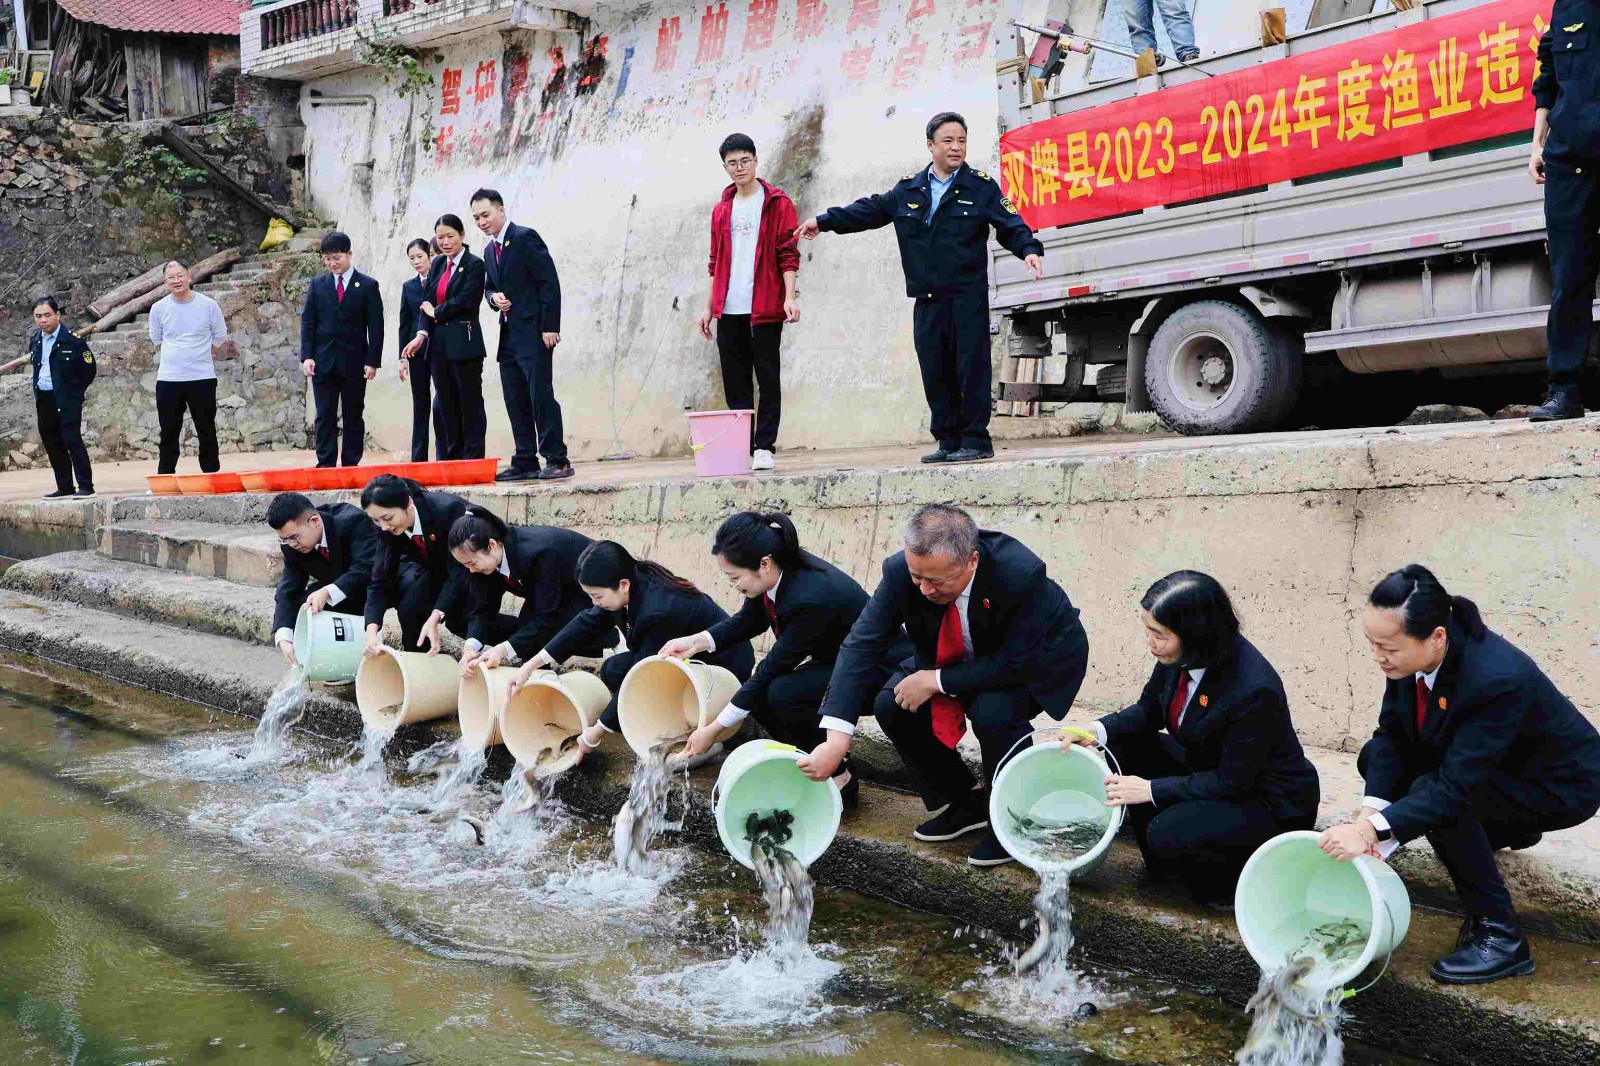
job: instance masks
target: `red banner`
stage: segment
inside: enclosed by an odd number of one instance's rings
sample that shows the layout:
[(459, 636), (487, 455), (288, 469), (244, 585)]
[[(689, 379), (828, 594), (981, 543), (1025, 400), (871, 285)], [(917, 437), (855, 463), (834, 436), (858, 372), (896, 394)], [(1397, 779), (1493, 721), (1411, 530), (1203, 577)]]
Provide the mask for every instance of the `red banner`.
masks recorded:
[(1537, 73), (1536, 47), (1547, 26), (1552, 0), (1498, 0), (1480, 7), (1277, 61), (1023, 126), (1001, 138), (1002, 183), (1011, 200), (1034, 230), (1087, 221), (1159, 205), (1170, 205), (1529, 129), (1533, 122), (1532, 82)]

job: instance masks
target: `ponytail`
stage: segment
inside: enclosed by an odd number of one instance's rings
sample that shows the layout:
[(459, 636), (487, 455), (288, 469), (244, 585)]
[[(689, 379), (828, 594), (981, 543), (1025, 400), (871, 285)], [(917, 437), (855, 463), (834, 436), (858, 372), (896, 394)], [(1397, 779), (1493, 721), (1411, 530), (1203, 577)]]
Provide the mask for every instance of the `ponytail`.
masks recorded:
[(607, 540), (593, 543), (580, 554), (575, 569), (575, 576), (580, 585), (593, 588), (617, 589), (623, 580), (635, 582), (646, 580), (687, 592), (699, 592), (693, 583), (676, 575), (659, 563), (635, 560), (623, 545)]
[(448, 546), (451, 551), (462, 548), (475, 553), (487, 551), (490, 539), (506, 545), (509, 535), (509, 528), (500, 518), (487, 511), (476, 508), (470, 508), (451, 524), (448, 536)]
[(360, 504), (363, 509), (376, 505), (383, 508), (399, 509), (408, 507), (413, 500), (424, 492), (422, 486), (413, 480), (386, 473), (377, 475), (368, 482), (361, 493)]
[(779, 513), (741, 512), (725, 520), (719, 527), (714, 538), (712, 553), (741, 569), (754, 571), (759, 568), (763, 558), (769, 557), (784, 571), (806, 567), (805, 559), (801, 551), (795, 526), (789, 516)]
[(1369, 596), (1370, 606), (1400, 611), (1404, 631), (1414, 639), (1424, 639), (1453, 620), (1473, 639), (1481, 638), (1487, 631), (1478, 607), (1466, 597), (1450, 595), (1432, 572), (1420, 564), (1410, 564), (1385, 576), (1373, 589)]

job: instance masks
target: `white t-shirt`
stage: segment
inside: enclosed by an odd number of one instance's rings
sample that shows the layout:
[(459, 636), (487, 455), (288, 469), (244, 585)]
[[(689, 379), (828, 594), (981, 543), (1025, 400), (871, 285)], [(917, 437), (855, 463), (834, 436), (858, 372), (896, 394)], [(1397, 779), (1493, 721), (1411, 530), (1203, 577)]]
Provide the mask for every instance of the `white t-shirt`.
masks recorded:
[(212, 348), (227, 338), (227, 330), (223, 315), (216, 301), (202, 293), (192, 292), (190, 301), (180, 303), (170, 294), (158, 301), (151, 310), (149, 322), (149, 339), (161, 349), (157, 380), (182, 382), (216, 378)]
[(729, 283), (723, 310), (724, 315), (749, 315), (752, 310), (755, 261), (765, 195), (759, 183), (751, 196), (735, 195), (732, 202), (731, 227), (731, 257)]

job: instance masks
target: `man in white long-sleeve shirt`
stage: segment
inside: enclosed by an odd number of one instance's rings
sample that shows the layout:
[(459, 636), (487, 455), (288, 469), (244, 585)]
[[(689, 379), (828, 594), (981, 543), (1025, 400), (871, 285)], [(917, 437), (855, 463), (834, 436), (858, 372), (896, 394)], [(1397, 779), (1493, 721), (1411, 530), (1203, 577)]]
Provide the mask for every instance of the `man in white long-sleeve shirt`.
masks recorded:
[(208, 473), (220, 470), (215, 422), (217, 402), (217, 377), (213, 358), (228, 341), (227, 327), (219, 305), (207, 295), (193, 291), (191, 275), (185, 265), (174, 260), (165, 266), (165, 282), (169, 293), (151, 308), (148, 336), (160, 351), (156, 385), (156, 398), (160, 430), (158, 474), (174, 474), (180, 453), (184, 411), (188, 409), (197, 440), (200, 469)]

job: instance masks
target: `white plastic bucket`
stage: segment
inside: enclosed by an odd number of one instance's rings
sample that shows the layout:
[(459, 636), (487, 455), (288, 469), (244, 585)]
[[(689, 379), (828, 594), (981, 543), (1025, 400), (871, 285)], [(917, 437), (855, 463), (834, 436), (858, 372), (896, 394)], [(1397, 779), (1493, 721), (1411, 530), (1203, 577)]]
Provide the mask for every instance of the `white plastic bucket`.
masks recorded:
[(504, 666), (487, 669), (476, 663), (470, 674), (459, 682), (457, 704), (457, 715), (463, 743), (483, 750), (502, 743), (500, 716), (510, 682), (514, 679), (518, 671), (514, 668)]
[(1412, 905), (1399, 875), (1384, 862), (1366, 855), (1345, 863), (1329, 856), (1319, 848), (1320, 833), (1308, 830), (1285, 833), (1266, 842), (1250, 857), (1241, 874), (1235, 894), (1235, 920), (1245, 946), (1263, 972), (1275, 972), (1301, 953), (1316, 930), (1337, 922), (1352, 921), (1370, 930), (1361, 953), (1335, 965), (1323, 960), (1301, 981), (1305, 986), (1329, 990), (1351, 984), (1373, 961), (1390, 955), (1403, 941), (1409, 929)]
[(302, 605), (297, 617), (293, 638), (295, 661), (306, 670), (307, 681), (346, 684), (355, 678), (360, 668), (365, 641), (364, 621), (361, 617), (325, 610), (314, 614)]
[(640, 659), (629, 671), (618, 690), (618, 713), (623, 737), (639, 757), (646, 757), (652, 748), (665, 741), (679, 738), (715, 719), (741, 686), (737, 678), (727, 669), (697, 661), (658, 656)]
[[(1074, 746), (1064, 751), (1056, 741), (1031, 746), (1006, 762), (995, 778), (990, 795), (990, 825), (1000, 843), (1015, 859), (1037, 872), (1066, 872), (1080, 874), (1092, 871), (1104, 861), (1124, 817), (1124, 807), (1106, 807), (1105, 778), (1110, 771), (1100, 754), (1084, 746)], [(1020, 834), (1015, 821), (1018, 815), (1049, 823), (1109, 819), (1097, 844), (1067, 861), (1051, 858)]]
[(377, 657), (362, 659), (356, 678), (357, 705), (364, 723), (377, 731), (390, 731), (404, 725), (446, 716), (456, 711), (460, 685), (459, 662), (445, 655), (429, 656), (425, 653), (397, 651), (384, 646)]
[(592, 674), (574, 671), (559, 675), (551, 671), (537, 671), (519, 691), (504, 702), (499, 712), (500, 730), (507, 748), (517, 762), (531, 770), (537, 779), (561, 773), (575, 765), (579, 756), (576, 747), (567, 743), (597, 721), (611, 698), (604, 682)]
[(765, 817), (783, 809), (793, 814), (792, 837), (784, 846), (807, 868), (828, 849), (836, 834), (842, 814), (842, 802), (838, 789), (829, 781), (812, 781), (801, 772), (795, 761), (803, 754), (793, 746), (773, 741), (751, 741), (739, 747), (724, 761), (711, 796), (719, 835), (728, 853), (747, 868), (752, 868), (751, 843), (746, 837), (746, 822), (751, 813)]

